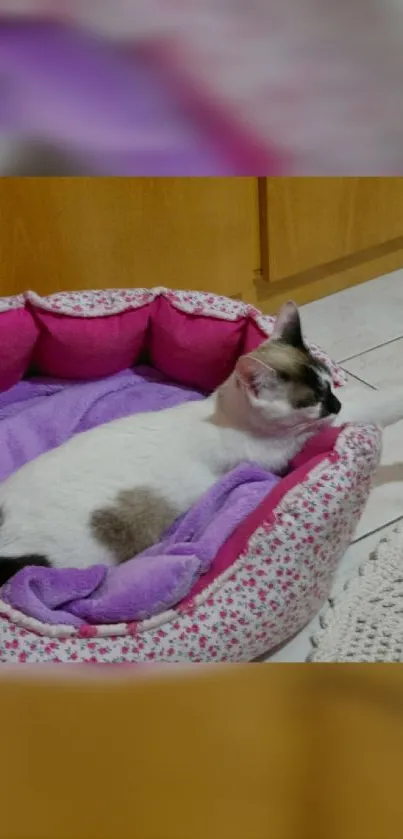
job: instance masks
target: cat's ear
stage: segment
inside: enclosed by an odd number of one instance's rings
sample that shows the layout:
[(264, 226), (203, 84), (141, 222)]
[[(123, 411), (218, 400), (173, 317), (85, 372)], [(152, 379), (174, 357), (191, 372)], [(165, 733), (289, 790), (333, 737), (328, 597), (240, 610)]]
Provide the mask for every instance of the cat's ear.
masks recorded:
[(258, 358), (251, 355), (243, 355), (237, 361), (235, 369), (235, 374), (238, 382), (247, 390), (257, 396), (261, 387), (270, 382), (275, 378), (275, 374), (274, 370), (264, 363)]
[(299, 312), (297, 306), (292, 301), (288, 301), (281, 308), (275, 322), (271, 336), (271, 339), (280, 340), (285, 343), (299, 349), (303, 349), (304, 345)]

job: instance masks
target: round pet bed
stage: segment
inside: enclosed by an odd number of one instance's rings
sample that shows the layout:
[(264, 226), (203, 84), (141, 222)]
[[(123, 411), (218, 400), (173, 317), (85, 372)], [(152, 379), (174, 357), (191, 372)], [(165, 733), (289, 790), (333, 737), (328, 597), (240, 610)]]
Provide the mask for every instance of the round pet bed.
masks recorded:
[[(249, 661), (288, 640), (310, 620), (328, 596), (335, 567), (348, 546), (366, 502), (380, 454), (380, 433), (375, 427), (349, 425), (340, 429), (330, 428), (309, 443), (293, 462), (289, 471), (222, 543), (207, 572), (196, 580), (187, 594), (171, 607), (145, 620), (100, 624), (82, 622), (74, 627), (62, 622), (43, 622), (1, 599), (0, 604), (0, 663), (79, 662), (103, 663), (165, 661)], [(20, 391), (35, 381), (50, 394), (66, 380), (75, 386), (124, 374), (144, 363), (176, 386), (204, 394), (215, 388), (229, 375), (239, 354), (253, 349), (271, 333), (273, 319), (246, 304), (207, 293), (174, 291), (159, 288), (58, 293), (43, 299), (33, 292), (0, 300), (0, 324), (2, 340), (0, 370), (0, 421), (23, 396)], [(28, 459), (34, 455), (41, 420), (39, 415), (30, 431), (30, 449), (23, 439), (12, 438), (9, 448)], [(312, 349), (330, 365), (336, 386), (343, 384), (343, 374), (317, 347)], [(48, 448), (60, 442), (51, 429)], [(11, 455), (4, 446), (3, 462)]]

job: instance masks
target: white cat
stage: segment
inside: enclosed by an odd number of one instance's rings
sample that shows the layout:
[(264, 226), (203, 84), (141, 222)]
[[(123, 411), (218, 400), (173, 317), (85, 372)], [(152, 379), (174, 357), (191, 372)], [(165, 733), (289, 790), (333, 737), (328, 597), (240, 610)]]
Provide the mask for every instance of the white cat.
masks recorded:
[(204, 494), (221, 476), (242, 462), (256, 462), (268, 470), (281, 473), (307, 440), (324, 425), (333, 422), (366, 421), (385, 426), (403, 418), (403, 388), (374, 393), (342, 406), (332, 390), (330, 374), (324, 364), (315, 358), (303, 342), (298, 309), (289, 302), (282, 309), (276, 321), (272, 337), (252, 353), (241, 357), (229, 379), (208, 398), (165, 410), (123, 418), (77, 435), (67, 442), (24, 466), (0, 485), (0, 583), (5, 581), (24, 565), (50, 565), (56, 567), (86, 567), (95, 563), (114, 564), (127, 560), (158, 540), (166, 528)]

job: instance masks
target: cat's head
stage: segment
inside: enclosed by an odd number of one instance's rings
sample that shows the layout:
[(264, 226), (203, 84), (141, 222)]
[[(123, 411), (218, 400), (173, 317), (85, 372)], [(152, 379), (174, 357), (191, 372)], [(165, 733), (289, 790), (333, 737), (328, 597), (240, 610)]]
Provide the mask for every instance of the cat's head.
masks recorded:
[(252, 352), (239, 358), (234, 372), (235, 384), (242, 394), (253, 419), (253, 424), (264, 430), (265, 425), (272, 427), (273, 423), (292, 428), (309, 426), (320, 421), (327, 422), (340, 411), (341, 404), (333, 392), (331, 375), (325, 364), (313, 356), (303, 339), (299, 313), (295, 304), (289, 301), (282, 308), (276, 320), (271, 337)]

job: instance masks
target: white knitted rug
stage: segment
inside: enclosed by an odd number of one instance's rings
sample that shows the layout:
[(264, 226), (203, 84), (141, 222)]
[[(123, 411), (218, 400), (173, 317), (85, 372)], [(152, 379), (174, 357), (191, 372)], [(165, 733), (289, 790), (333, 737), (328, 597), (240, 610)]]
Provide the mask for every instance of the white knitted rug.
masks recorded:
[(311, 640), (313, 650), (308, 660), (315, 662), (403, 662), (403, 522), (400, 522), (396, 529), (382, 540), (359, 569), (358, 574), (332, 595), (319, 616), (320, 628)]

